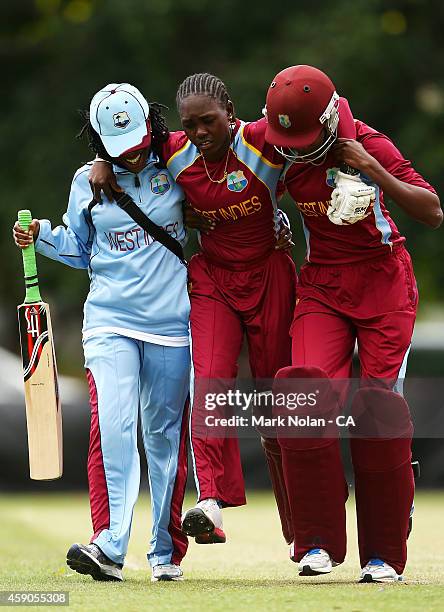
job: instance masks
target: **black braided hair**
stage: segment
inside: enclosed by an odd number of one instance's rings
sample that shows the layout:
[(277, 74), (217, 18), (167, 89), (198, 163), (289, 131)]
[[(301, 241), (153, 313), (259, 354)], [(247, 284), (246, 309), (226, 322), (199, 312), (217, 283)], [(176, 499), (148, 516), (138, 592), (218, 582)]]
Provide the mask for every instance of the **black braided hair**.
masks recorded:
[(220, 104), (220, 106), (225, 110), (229, 101), (230, 103), (230, 97), (226, 86), (222, 80), (212, 74), (206, 73), (198, 73), (189, 76), (182, 82), (178, 89), (176, 97), (176, 102), (178, 111), (183, 100), (189, 96), (196, 95), (202, 95), (210, 97)]
[[(162, 109), (168, 109), (165, 105), (151, 101), (149, 104), (149, 115), (152, 133), (151, 150), (160, 158), (160, 164), (155, 164), (159, 167), (165, 167), (164, 161), (162, 160), (161, 149), (160, 145), (168, 140), (169, 134), (169, 129), (165, 117), (163, 116)], [(87, 140), (88, 146), (92, 151), (100, 157), (109, 161), (114, 161), (107, 152), (98, 133), (94, 129), (90, 121), (88, 110), (78, 110), (85, 123), (76, 137), (80, 139), (85, 136)]]

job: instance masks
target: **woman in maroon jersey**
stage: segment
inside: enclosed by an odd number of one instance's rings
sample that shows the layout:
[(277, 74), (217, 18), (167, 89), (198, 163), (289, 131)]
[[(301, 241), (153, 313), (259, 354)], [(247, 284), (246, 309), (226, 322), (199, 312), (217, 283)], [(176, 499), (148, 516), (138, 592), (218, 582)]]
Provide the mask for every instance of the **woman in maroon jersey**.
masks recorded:
[[(331, 148), (323, 119), (336, 90), (327, 75), (310, 66), (293, 66), (276, 75), (268, 91), (266, 108), (268, 124), (265, 138), (293, 163), (286, 175), (285, 183), (301, 214), (307, 245), (306, 263), (301, 269), (297, 303), (292, 326), (292, 367), (282, 369), (277, 376), (276, 386), (295, 385), (311, 385), (307, 379), (350, 379), (352, 372), (352, 355), (357, 341), (361, 370), (361, 384), (351, 406), (356, 425), (351, 435), (351, 452), (354, 465), (359, 546), (363, 581), (396, 581), (404, 570), (414, 487), (411, 460), (412, 425), (401, 387), (411, 342), (417, 304), (417, 289), (410, 258), (401, 235), (384, 204), (383, 193), (387, 195), (411, 217), (434, 228), (441, 224), (443, 216), (436, 191), (419, 175), (388, 138), (360, 121), (356, 121), (356, 141), (341, 139)], [(347, 488), (344, 478), (338, 439), (331, 435), (301, 439), (283, 431), (279, 435), (294, 536), (291, 558), (299, 564), (301, 576), (329, 573), (333, 566), (343, 562), (346, 550), (345, 507)], [(340, 407), (330, 389), (317, 407), (317, 416), (334, 417)], [(375, 199), (356, 182), (356, 177), (337, 170), (338, 161), (360, 170), (362, 180), (375, 191)]]
[[(293, 262), (287, 253), (276, 249), (276, 232), (279, 227), (277, 200), (278, 183), (284, 166), (284, 159), (265, 139), (265, 119), (246, 124), (236, 119), (233, 106), (224, 83), (212, 74), (195, 74), (184, 80), (177, 93), (177, 104), (184, 131), (171, 134), (162, 151), (163, 158), (171, 174), (181, 186), (197, 217), (209, 220), (200, 238), (202, 252), (193, 257), (189, 267), (192, 347), (195, 387), (191, 425), (191, 443), (198, 502), (184, 517), (183, 529), (199, 543), (225, 542), (220, 507), (237, 506), (246, 503), (237, 439), (230, 430), (214, 433), (199, 428), (205, 411), (202, 397), (214, 379), (235, 379), (243, 335), (247, 337), (252, 375), (257, 380), (274, 378), (276, 371), (290, 363), (291, 342), (288, 334), (295, 302), (296, 275)], [(293, 538), (281, 463), (280, 447), (275, 438), (264, 436), (262, 442), (266, 454), (285, 539), (290, 543)], [(114, 179), (106, 164), (97, 163), (90, 179), (96, 188), (96, 198)], [(343, 125), (348, 127), (349, 135), (354, 135), (354, 125), (344, 99)]]

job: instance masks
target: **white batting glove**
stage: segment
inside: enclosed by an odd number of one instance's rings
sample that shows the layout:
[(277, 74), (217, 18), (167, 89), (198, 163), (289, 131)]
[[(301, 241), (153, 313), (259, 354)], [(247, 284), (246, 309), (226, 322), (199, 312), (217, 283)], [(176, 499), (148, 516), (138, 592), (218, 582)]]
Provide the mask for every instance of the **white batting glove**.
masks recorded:
[(327, 211), (327, 216), (331, 222), (338, 225), (353, 224), (367, 217), (371, 212), (370, 208), (375, 200), (375, 188), (366, 184), (360, 179), (359, 175), (351, 175), (338, 171), (335, 178), (335, 188), (332, 193), (331, 203)]

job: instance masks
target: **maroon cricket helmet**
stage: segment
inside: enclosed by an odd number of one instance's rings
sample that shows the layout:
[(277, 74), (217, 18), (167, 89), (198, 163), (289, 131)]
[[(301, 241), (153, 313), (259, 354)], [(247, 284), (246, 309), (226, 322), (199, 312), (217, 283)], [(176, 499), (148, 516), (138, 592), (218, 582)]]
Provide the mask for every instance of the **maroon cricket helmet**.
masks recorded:
[(279, 147), (289, 147), (295, 149), (302, 149), (314, 143), (320, 135), (325, 126), (331, 134), (336, 131), (338, 119), (337, 111), (339, 98), (335, 90), (335, 86), (327, 75), (317, 68), (306, 65), (297, 65), (286, 68), (276, 75), (268, 90), (266, 101), (266, 115), (268, 123), (265, 136), (268, 142)]

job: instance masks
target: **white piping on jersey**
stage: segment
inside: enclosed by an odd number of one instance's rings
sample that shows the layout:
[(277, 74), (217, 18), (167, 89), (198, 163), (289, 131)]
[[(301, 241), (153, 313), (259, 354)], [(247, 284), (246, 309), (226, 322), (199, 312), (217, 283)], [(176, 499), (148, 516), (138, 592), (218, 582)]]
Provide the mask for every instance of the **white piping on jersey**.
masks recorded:
[(375, 188), (376, 191), (375, 196), (375, 201), (373, 211), (375, 219), (375, 223), (376, 227), (381, 233), (381, 243), (392, 247), (393, 244), (390, 240), (392, 233), (390, 225), (388, 221), (383, 214), (381, 209), (380, 198), (380, 189), (378, 185), (371, 183)]
[(301, 211), (300, 212), (302, 226), (306, 242), (306, 248), (307, 246), (306, 255), (306, 259), (308, 263), (310, 260), (310, 251), (311, 253), (310, 245), (310, 232), (305, 223), (304, 218), (304, 217)]

